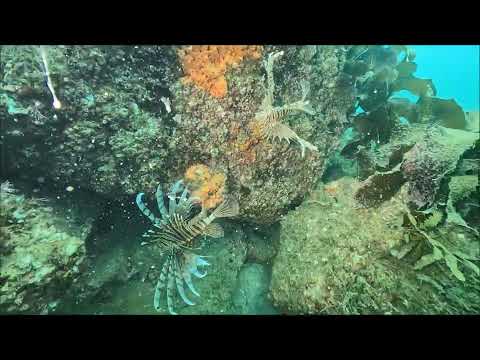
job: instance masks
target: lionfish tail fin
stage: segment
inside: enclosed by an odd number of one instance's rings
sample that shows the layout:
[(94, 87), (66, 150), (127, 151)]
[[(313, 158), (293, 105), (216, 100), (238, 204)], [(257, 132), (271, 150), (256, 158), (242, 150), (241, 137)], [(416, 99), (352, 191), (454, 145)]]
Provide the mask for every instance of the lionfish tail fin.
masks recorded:
[(228, 197), (213, 211), (214, 212), (210, 215), (212, 219), (217, 218), (233, 217), (238, 215), (239, 213), (239, 205), (237, 201), (233, 198), (232, 197)]

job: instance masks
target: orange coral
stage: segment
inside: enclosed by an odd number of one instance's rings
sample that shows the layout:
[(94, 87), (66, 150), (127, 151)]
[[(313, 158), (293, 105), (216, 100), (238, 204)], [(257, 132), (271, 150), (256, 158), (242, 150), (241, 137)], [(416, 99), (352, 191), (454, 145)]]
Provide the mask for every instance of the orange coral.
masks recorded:
[(205, 165), (197, 164), (198, 165), (193, 165), (188, 168), (185, 173), (185, 180), (192, 190), (192, 196), (199, 198), (203, 208), (210, 209), (215, 207), (223, 201), (223, 195), (225, 184), (225, 175), (221, 173), (211, 173), (209, 168)]
[(181, 60), (183, 69), (186, 75), (182, 80), (187, 83), (192, 82), (215, 97), (222, 97), (226, 95), (228, 88), (225, 76), (228, 66), (234, 67), (239, 65), (244, 58), (260, 59), (263, 46), (231, 45), (193, 45), (195, 46), (185, 47), (179, 51), (179, 56)]

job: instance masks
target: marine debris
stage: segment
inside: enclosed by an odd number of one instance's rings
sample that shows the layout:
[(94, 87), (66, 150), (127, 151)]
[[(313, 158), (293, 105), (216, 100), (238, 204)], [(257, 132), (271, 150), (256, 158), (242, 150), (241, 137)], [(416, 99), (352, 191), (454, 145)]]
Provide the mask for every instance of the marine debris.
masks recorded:
[(46, 47), (41, 45), (40, 47), (39, 45), (39, 52), (41, 56), (44, 72), (47, 84), (53, 98), (53, 107), (58, 110), (62, 107), (62, 105), (58, 98), (57, 98), (50, 75), (49, 67), (47, 59), (47, 54)]

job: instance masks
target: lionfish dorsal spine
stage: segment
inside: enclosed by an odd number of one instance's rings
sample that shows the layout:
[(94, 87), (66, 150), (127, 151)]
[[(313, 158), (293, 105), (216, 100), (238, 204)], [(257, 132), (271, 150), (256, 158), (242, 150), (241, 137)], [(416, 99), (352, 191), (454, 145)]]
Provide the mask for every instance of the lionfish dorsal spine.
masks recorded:
[(150, 219), (152, 223), (156, 225), (160, 223), (162, 219), (157, 218), (148, 208), (143, 201), (143, 197), (144, 193), (138, 193), (136, 197), (136, 203), (138, 207), (143, 214)]
[(162, 217), (164, 219), (168, 218), (168, 213), (165, 207), (163, 197), (163, 193), (161, 189), (161, 185), (158, 185), (156, 192), (156, 196), (157, 206)]
[(173, 184), (169, 191), (167, 195), (169, 199), (169, 207), (168, 212), (169, 216), (173, 216), (175, 214), (177, 206), (176, 195), (181, 189), (183, 182), (182, 180), (179, 180)]

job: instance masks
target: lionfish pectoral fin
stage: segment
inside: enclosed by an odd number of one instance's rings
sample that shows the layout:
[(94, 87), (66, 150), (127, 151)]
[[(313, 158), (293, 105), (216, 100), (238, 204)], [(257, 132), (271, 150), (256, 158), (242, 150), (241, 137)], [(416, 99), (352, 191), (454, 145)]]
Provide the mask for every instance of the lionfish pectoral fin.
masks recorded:
[(155, 288), (154, 299), (154, 307), (157, 312), (161, 311), (160, 310), (160, 295), (162, 287), (159, 279)]
[(224, 231), (221, 225), (217, 223), (211, 223), (205, 227), (204, 231), (204, 235), (209, 236), (215, 238), (220, 238), (224, 236)]
[(194, 275), (198, 278), (202, 278), (206, 276), (208, 272), (206, 270), (203, 274), (198, 271), (198, 269), (194, 271), (193, 274)]
[(282, 140), (286, 140), (288, 144), (289, 142), (290, 144), (291, 139), (295, 139), (297, 138), (297, 134), (289, 127), (283, 123), (277, 122), (267, 130), (269, 137), (273, 138), (274, 139), (280, 139), (277, 141), (281, 142)]
[(183, 180), (179, 180), (173, 184), (170, 189), (167, 195), (169, 199), (169, 208), (168, 210), (169, 216), (172, 216), (175, 212), (178, 205), (176, 199), (176, 194), (181, 191), (183, 183)]
[(317, 151), (318, 153), (318, 148), (309, 142), (299, 137), (298, 136), (297, 140), (301, 147), (302, 154), (302, 158), (303, 158), (305, 153), (305, 149), (307, 148), (312, 151)]
[(192, 301), (188, 299), (185, 293), (183, 285), (183, 278), (180, 273), (180, 266), (177, 261), (175, 273), (175, 278), (178, 292), (185, 303), (189, 305), (195, 305)]
[(175, 283), (174, 277), (176, 276), (172, 273), (174, 272), (173, 265), (173, 260), (170, 260), (169, 263), (168, 281), (167, 284), (167, 305), (169, 312), (172, 316), (177, 314), (173, 309), (173, 293), (175, 286), (174, 281)]
[(136, 197), (136, 203), (141, 212), (147, 217), (148, 217), (153, 224), (156, 224), (160, 222), (160, 218), (159, 220), (148, 208), (143, 201), (143, 197), (144, 193), (138, 193)]
[(165, 207), (163, 197), (163, 193), (161, 189), (161, 185), (158, 185), (156, 192), (156, 194), (157, 206), (161, 214), (162, 218), (166, 219), (167, 217), (168, 219), (168, 213)]
[(190, 273), (186, 268), (183, 272), (183, 277), (185, 281), (185, 282), (192, 293), (197, 296), (200, 297), (200, 295), (196, 290), (192, 282)]
[(169, 263), (169, 259), (167, 259), (163, 265), (161, 271), (160, 276), (155, 288), (154, 299), (154, 307), (158, 313), (159, 310), (160, 312), (160, 302), (161, 292), (165, 287), (165, 283), (168, 276)]
[(206, 261), (207, 260), (202, 259), (202, 257), (198, 256), (196, 259), (196, 265), (199, 266), (208, 266), (211, 264)]

